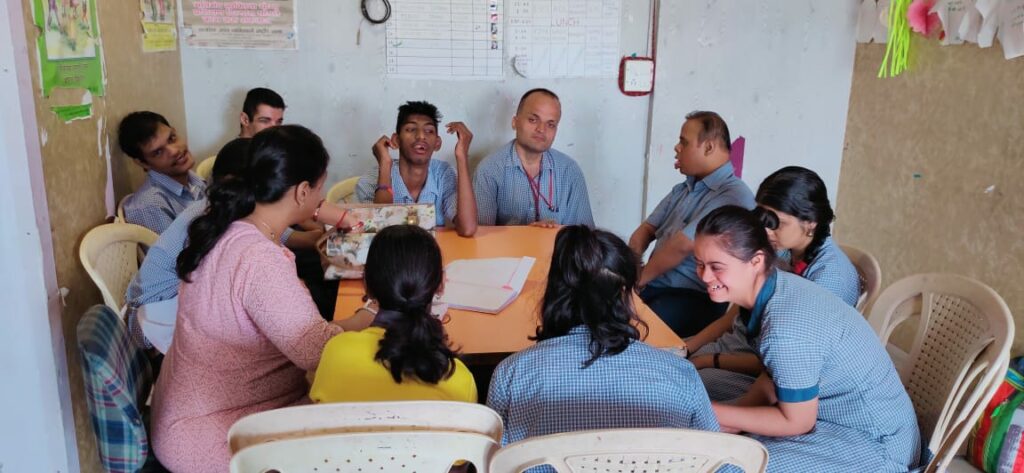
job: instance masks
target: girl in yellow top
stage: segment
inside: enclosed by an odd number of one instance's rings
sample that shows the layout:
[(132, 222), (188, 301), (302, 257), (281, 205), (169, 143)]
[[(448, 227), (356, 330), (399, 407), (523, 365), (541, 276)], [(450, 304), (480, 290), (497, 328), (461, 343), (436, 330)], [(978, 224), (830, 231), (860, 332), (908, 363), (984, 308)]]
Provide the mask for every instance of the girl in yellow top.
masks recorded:
[(440, 250), (432, 235), (417, 226), (401, 225), (386, 228), (375, 236), (369, 249), (364, 275), (367, 295), (378, 303), (379, 310), (369, 328), (359, 331), (348, 331), (332, 337), (324, 349), (309, 396), (315, 402), (414, 400), (444, 400), (477, 402), (477, 390), (473, 376), (449, 346), (441, 322), (429, 312), (435, 295), (443, 289), (443, 270)]

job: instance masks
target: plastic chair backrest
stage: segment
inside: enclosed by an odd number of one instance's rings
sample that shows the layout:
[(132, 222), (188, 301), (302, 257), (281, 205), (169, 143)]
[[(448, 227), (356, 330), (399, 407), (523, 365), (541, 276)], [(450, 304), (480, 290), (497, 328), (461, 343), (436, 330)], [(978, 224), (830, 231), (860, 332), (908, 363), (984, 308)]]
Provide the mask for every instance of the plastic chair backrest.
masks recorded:
[(329, 190), (326, 197), (326, 201), (333, 203), (351, 203), (355, 202), (355, 192), (356, 186), (360, 178), (357, 176), (355, 177), (347, 178), (333, 185)]
[(397, 401), (393, 402), (353, 402), (320, 404), (288, 407), (257, 413), (244, 417), (233, 424), (228, 433), (229, 448), (233, 453), (251, 445), (262, 443), (309, 436), (342, 433), (382, 431), (410, 431), (419, 430), (465, 432), (484, 435), (499, 443), (503, 432), (501, 418), (497, 413), (485, 406), (479, 404), (449, 401)]
[(195, 173), (201, 178), (205, 181), (209, 182), (211, 177), (216, 158), (216, 154), (200, 162), (195, 168)]
[(369, 432), (332, 434), (289, 439), (249, 446), (234, 454), (230, 463), (230, 471), (234, 473), (315, 471), (328, 472), (447, 472), (455, 461), (464, 460), (473, 463), (479, 473), (486, 473), (488, 463), (499, 445), (490, 437), (473, 433), (434, 431), (419, 431), (415, 432)]
[(105, 305), (97, 304), (89, 309), (77, 323), (77, 344), (81, 354), (83, 375), (88, 406), (102, 462), (107, 472), (136, 472), (145, 464), (149, 454), (149, 445), (140, 408), (143, 404), (150, 385), (150, 365), (143, 352), (131, 342), (124, 324), (118, 314)]
[(981, 282), (959, 275), (930, 273), (909, 276), (894, 283), (883, 292), (873, 305), (868, 321), (879, 336), (883, 344), (887, 344), (895, 328), (907, 320), (919, 318), (910, 351), (904, 356), (894, 357), (894, 362), (914, 406), (922, 436), (925, 458), (931, 457), (927, 471), (947, 466), (1004, 376), (1008, 364), (1014, 324), (1009, 308), (996, 292)]
[(128, 199), (132, 197), (133, 194), (128, 194), (121, 198), (117, 205), (115, 218), (114, 223), (127, 223), (125, 216), (124, 209), (124, 205)]
[(840, 248), (846, 255), (856, 269), (860, 278), (860, 295), (857, 302), (856, 308), (863, 314), (868, 314), (872, 305), (879, 295), (881, 288), (882, 275), (880, 266), (876, 258), (872, 255), (856, 247), (848, 245), (840, 244)]
[(755, 440), (737, 435), (685, 429), (609, 429), (556, 434), (531, 438), (505, 446), (491, 459), (491, 472), (496, 473), (519, 473), (531, 467), (546, 464), (552, 466), (558, 473), (595, 472), (640, 472), (644, 471), (681, 472), (714, 472), (726, 464), (737, 465), (747, 473), (764, 472), (768, 462), (768, 454), (764, 446)]
[(142, 226), (124, 223), (111, 223), (98, 226), (89, 231), (82, 240), (79, 250), (79, 257), (87, 272), (102, 294), (104, 303), (118, 313), (122, 312), (126, 290), (133, 276), (139, 269), (139, 245), (152, 246), (158, 237), (154, 232)]

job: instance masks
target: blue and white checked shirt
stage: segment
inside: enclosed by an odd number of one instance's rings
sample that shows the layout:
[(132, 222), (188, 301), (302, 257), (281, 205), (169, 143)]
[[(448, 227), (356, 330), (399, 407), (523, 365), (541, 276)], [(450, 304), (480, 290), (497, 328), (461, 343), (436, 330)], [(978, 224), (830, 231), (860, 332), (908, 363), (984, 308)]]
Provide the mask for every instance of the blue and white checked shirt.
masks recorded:
[(638, 341), (634, 342), (620, 354), (601, 357), (585, 369), (581, 364), (589, 359), (590, 332), (583, 326), (577, 326), (564, 336), (541, 341), (534, 346), (512, 355), (498, 365), (491, 381), (487, 404), (501, 415), (505, 428), (502, 445), (536, 436), (589, 429), (661, 427), (719, 431), (719, 424), (711, 409), (710, 402), (694, 367), (688, 360)]
[(917, 464), (920, 436), (913, 407), (889, 356), (864, 318), (856, 309), (816, 283), (791, 273), (775, 271), (774, 288), (767, 281), (757, 299), (768, 301), (750, 313), (751, 325), (756, 327), (752, 342), (774, 384), (779, 401), (796, 403), (818, 398), (817, 425), (810, 433), (795, 437), (754, 437), (766, 445), (770, 456), (769, 471), (904, 471)]
[(193, 202), (204, 197), (206, 182), (193, 172), (189, 172), (189, 180), (188, 185), (184, 186), (168, 176), (154, 171), (149, 171), (145, 182), (125, 202), (123, 206), (126, 222), (146, 227), (158, 234), (162, 233), (181, 212)]
[[(413, 199), (401, 176), (398, 162), (393, 163), (391, 171), (392, 188), (395, 204), (434, 203), (438, 226), (444, 226), (446, 222), (452, 222), (456, 216), (457, 208), (457, 174), (450, 164), (442, 160), (430, 159), (428, 173), (424, 186), (421, 190), (418, 201)], [(378, 179), (379, 168), (374, 170), (360, 178), (356, 187), (356, 195), (359, 202), (373, 203)]]
[[(855, 267), (843, 251), (834, 242), (829, 236), (822, 244), (814, 258), (803, 272), (802, 277), (815, 282), (840, 298), (845, 302), (855, 307), (860, 295), (860, 278)], [(782, 258), (792, 265), (790, 251), (781, 253)]]
[[(715, 209), (727, 205), (736, 205), (749, 209), (755, 206), (754, 196), (747, 185), (734, 175), (732, 163), (726, 163), (700, 181), (691, 175), (683, 182), (674, 186), (670, 192), (658, 205), (646, 221), (656, 228), (656, 241), (654, 251), (658, 250), (663, 243), (673, 232), (682, 231), (690, 240), (694, 238), (697, 226), (701, 219)], [(696, 263), (691, 253), (677, 266), (654, 279), (649, 284), (653, 287), (667, 287), (691, 289), (706, 292), (706, 286), (696, 274)]]
[(525, 225), (541, 220), (551, 220), (563, 225), (580, 224), (594, 226), (585, 178), (577, 163), (570, 157), (554, 149), (547, 150), (543, 155), (538, 185), (540, 196), (535, 202), (534, 193), (527, 175), (521, 163), (512, 140), (482, 161), (477, 168), (473, 183), (478, 211), (478, 221), (480, 225)]

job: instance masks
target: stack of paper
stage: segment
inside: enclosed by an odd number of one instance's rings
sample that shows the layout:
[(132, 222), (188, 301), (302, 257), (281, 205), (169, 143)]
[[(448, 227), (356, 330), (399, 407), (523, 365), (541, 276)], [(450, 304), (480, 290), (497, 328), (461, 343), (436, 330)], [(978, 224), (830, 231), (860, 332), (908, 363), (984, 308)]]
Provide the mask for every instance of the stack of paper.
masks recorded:
[(522, 257), (518, 258), (494, 258), (459, 260), (451, 262), (446, 268), (444, 292), (440, 300), (453, 308), (496, 314), (512, 302), (520, 293), (532, 267), (536, 260), (532, 257)]

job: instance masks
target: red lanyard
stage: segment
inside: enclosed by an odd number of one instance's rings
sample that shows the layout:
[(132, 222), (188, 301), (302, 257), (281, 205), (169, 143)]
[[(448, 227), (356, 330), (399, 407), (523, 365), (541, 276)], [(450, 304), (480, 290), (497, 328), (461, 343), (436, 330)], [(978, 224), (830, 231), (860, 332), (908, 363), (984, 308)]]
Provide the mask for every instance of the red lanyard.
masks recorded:
[(546, 200), (540, 191), (540, 180), (542, 176), (543, 164), (543, 155), (542, 157), (540, 170), (537, 175), (536, 180), (527, 174), (528, 182), (531, 188), (535, 203), (535, 220), (540, 222), (540, 202), (542, 199), (549, 209), (550, 211), (554, 212), (553, 197), (553, 180), (551, 176), (549, 176), (548, 196)]

